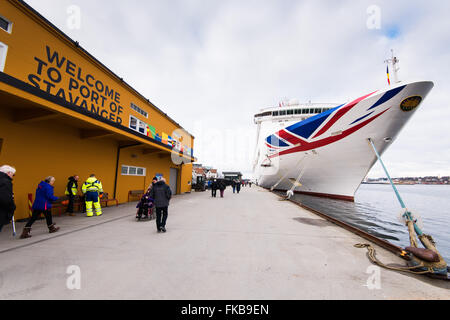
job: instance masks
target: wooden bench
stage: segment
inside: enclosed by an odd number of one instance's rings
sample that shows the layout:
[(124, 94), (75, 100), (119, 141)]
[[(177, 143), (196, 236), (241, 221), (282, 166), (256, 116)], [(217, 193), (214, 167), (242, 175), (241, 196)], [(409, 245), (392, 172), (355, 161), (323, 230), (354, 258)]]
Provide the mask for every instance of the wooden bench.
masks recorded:
[(108, 202), (115, 202), (116, 206), (120, 205), (119, 204), (117, 199), (109, 199), (109, 197), (108, 193), (103, 193), (103, 195), (101, 199), (100, 198), (100, 203), (106, 205), (104, 206), (108, 207)]
[[(59, 197), (58, 201), (54, 202), (52, 205), (52, 213), (54, 209), (56, 212), (57, 210), (58, 216), (61, 216), (64, 211), (67, 207), (67, 204), (63, 204), (63, 202), (68, 200), (68, 196), (61, 196), (63, 197)], [(76, 196), (74, 200), (74, 211), (76, 208), (78, 212), (81, 212), (84, 205), (83, 197), (81, 196)], [(111, 202), (115, 202), (115, 205), (118, 206), (118, 200), (116, 199), (109, 199), (108, 197), (108, 193), (104, 193), (102, 198), (100, 199), (100, 203), (106, 207), (108, 207), (108, 203)], [(32, 199), (34, 195), (30, 194), (28, 196), (30, 200), (31, 198), (31, 203), (33, 203)]]
[(130, 198), (138, 198), (139, 201), (144, 194), (145, 193), (144, 190), (131, 190), (130, 192), (129, 190), (128, 197), (128, 202), (130, 202)]

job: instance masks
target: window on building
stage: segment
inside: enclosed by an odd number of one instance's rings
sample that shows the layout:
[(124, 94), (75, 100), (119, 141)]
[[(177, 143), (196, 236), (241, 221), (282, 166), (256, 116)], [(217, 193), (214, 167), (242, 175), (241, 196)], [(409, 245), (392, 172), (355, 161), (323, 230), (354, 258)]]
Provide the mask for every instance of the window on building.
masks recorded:
[(294, 113), (294, 111), (292, 110), (288, 110), (287, 113), (289, 115), (293, 115)]
[(130, 166), (124, 166), (126, 165), (122, 166), (122, 170), (121, 171), (122, 175), (129, 176), (145, 176), (146, 174), (146, 170), (145, 168)]
[(131, 104), (131, 109), (137, 112), (147, 118), (148, 118), (148, 114), (147, 112), (140, 108), (136, 105), (132, 103)]
[(6, 63), (6, 59), (8, 47), (7, 45), (1, 42), (0, 43), (0, 72), (4, 72), (5, 65)]
[(133, 116), (130, 116), (130, 121), (129, 128), (135, 131), (140, 133), (140, 134), (148, 136), (147, 135), (147, 124)]
[(9, 33), (11, 33), (12, 27), (12, 23), (5, 18), (1, 16), (0, 17), (0, 28)]
[(286, 111), (280, 111), (280, 116), (285, 116), (286, 115)]
[(138, 130), (138, 124), (139, 120), (136, 118), (132, 116), (130, 118), (130, 128), (136, 131)]
[(142, 134), (146, 134), (146, 124), (144, 122), (140, 121), (139, 124), (139, 132)]
[(273, 116), (278, 116), (279, 114), (278, 110), (277, 112), (276, 110), (274, 113), (273, 111)]

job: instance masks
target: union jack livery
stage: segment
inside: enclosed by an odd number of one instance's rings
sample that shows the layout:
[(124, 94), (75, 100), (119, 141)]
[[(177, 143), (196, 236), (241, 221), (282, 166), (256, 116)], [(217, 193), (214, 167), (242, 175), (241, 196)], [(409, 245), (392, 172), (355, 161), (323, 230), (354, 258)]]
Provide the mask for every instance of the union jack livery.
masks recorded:
[(323, 196), (353, 201), (357, 190), (377, 159), (368, 141), (371, 138), (381, 155), (391, 145), (405, 125), (434, 86), (433, 82), (423, 82), (397, 83), (383, 90), (372, 92), (346, 104), (300, 104), (293, 100), (276, 107), (265, 109), (255, 116), (258, 138), (254, 166), (254, 173), (260, 186), (272, 189)]

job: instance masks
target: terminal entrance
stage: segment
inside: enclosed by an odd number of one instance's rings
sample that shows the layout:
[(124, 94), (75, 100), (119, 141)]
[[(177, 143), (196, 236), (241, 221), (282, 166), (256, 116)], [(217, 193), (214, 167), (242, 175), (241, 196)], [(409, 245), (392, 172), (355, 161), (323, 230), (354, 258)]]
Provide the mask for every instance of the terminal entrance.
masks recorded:
[(171, 189), (173, 195), (177, 194), (177, 190), (178, 174), (178, 169), (174, 168), (170, 168), (170, 178), (169, 185)]

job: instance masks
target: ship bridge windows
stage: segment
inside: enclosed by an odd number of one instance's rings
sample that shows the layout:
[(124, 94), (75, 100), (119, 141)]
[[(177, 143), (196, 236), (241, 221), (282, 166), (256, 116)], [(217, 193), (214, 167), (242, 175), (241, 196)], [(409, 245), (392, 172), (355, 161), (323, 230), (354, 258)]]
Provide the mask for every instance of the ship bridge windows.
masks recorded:
[(264, 113), (263, 113), (255, 115), (255, 118), (259, 117), (272, 116), (272, 112), (266, 112)]
[(266, 112), (258, 114), (255, 115), (255, 118), (258, 118), (270, 116), (276, 117), (283, 116), (299, 115), (310, 114), (319, 114), (332, 109), (330, 108), (302, 108), (300, 109), (292, 109)]

